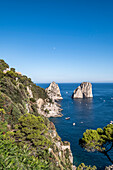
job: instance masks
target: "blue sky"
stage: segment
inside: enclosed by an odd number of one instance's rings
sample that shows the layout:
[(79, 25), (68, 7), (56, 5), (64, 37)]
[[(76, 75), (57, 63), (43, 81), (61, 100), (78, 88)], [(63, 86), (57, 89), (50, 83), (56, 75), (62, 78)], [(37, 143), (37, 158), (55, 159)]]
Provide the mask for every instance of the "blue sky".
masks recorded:
[(31, 77), (34, 82), (43, 83), (54, 81), (59, 82), (80, 82), (84, 81), (97, 82), (113, 82), (113, 0), (15, 0), (0, 0), (0, 58), (4, 59), (11, 67), (15, 67), (17, 70), (30, 77)]

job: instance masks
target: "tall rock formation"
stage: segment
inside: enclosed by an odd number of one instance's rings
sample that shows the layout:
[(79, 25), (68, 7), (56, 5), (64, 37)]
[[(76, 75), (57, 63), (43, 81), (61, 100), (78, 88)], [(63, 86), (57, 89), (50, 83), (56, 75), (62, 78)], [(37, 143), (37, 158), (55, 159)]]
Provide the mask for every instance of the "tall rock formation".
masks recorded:
[(58, 84), (57, 84), (54, 82), (52, 82), (49, 87), (45, 89), (50, 99), (54, 100), (52, 101), (57, 101), (63, 99), (61, 95), (60, 90)]
[(88, 82), (84, 82), (80, 84), (81, 85), (76, 88), (78, 89), (75, 89), (72, 95), (72, 98), (88, 98), (93, 97), (92, 90), (92, 84)]
[(46, 117), (61, 117), (62, 115), (61, 110), (62, 112), (61, 105), (60, 105), (56, 102), (61, 99), (64, 99), (61, 96), (60, 90), (58, 86), (55, 82), (52, 82), (49, 86), (49, 87), (45, 89), (45, 90), (47, 94), (48, 98), (44, 100), (40, 99), (37, 100), (38, 112), (39, 113), (45, 116)]

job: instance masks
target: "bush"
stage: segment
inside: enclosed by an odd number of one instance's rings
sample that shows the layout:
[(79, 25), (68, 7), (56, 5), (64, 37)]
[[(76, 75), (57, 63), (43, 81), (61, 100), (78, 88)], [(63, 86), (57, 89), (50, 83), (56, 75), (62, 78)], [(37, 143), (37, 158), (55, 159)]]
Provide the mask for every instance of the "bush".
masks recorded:
[(4, 60), (0, 59), (0, 70), (2, 71), (7, 69), (8, 67), (9, 69), (9, 65), (7, 63), (6, 64)]
[(49, 110), (47, 109), (44, 111), (48, 114), (49, 114)]
[(33, 98), (30, 98), (30, 101), (34, 103), (35, 102), (37, 101)]
[(13, 72), (15, 72), (15, 68), (13, 68), (9, 69)]
[(0, 79), (3, 78), (4, 74), (0, 69)]
[(17, 145), (14, 141), (14, 140), (10, 138), (8, 139), (5, 137), (8, 135), (1, 135), (0, 133), (0, 169), (25, 169), (23, 170), (31, 169), (35, 169), (39, 170), (44, 169), (50, 169), (48, 168), (48, 164), (47, 162), (43, 160), (39, 160), (38, 157), (35, 157), (31, 155), (31, 153), (26, 145), (25, 144), (22, 148), (18, 146)]
[[(36, 147), (37, 149), (37, 146), (39, 151), (39, 147), (41, 149), (48, 149), (49, 145), (50, 147), (50, 141), (45, 137), (45, 133), (46, 134), (48, 129), (47, 128), (44, 122), (43, 118), (42, 118), (39, 116), (37, 117), (29, 113), (28, 113), (24, 115), (19, 118), (19, 122), (15, 127), (16, 131), (15, 136), (16, 141), (17, 141), (21, 144), (28, 144), (29, 147)], [(21, 142), (18, 141), (22, 140), (21, 141)]]

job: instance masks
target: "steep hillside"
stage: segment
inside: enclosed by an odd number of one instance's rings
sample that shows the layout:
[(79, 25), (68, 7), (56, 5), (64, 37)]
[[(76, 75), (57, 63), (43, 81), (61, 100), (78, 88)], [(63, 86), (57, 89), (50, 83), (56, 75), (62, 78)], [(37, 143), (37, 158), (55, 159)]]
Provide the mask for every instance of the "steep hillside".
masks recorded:
[(8, 64), (1, 60), (0, 61), (0, 141), (2, 144), (0, 148), (0, 168), (5, 169), (3, 168), (18, 169), (42, 169), (55, 170), (72, 169), (73, 165), (73, 159), (72, 154), (70, 148), (70, 144), (67, 142), (62, 142), (56, 131), (54, 124), (47, 118), (49, 114), (49, 110), (46, 109), (45, 105), (55, 105), (48, 96), (45, 90), (32, 82), (30, 78), (21, 74), (20, 72), (16, 72), (14, 68), (9, 68)]

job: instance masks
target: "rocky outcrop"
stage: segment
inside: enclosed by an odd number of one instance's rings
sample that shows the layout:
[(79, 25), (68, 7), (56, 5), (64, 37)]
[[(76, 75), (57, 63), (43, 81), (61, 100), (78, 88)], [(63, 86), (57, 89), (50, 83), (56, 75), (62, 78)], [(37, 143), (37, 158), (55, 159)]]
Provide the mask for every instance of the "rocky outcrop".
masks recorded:
[(36, 101), (37, 103), (37, 105), (39, 109), (43, 106), (41, 105), (44, 105), (44, 100), (41, 98), (40, 98)]
[(52, 82), (49, 87), (45, 89), (50, 99), (52, 99), (52, 101), (57, 101), (63, 99), (61, 95), (60, 90), (58, 84), (57, 84), (54, 82)]
[(84, 82), (80, 84), (81, 85), (76, 88), (78, 89), (75, 89), (72, 95), (72, 98), (88, 98), (93, 97), (92, 90), (92, 84), (88, 82)]
[(31, 90), (29, 86), (27, 86), (27, 90), (29, 94), (30, 97), (33, 98), (33, 95)]
[(61, 106), (62, 105), (60, 105), (55, 101), (61, 100), (59, 99), (64, 99), (61, 96), (60, 90), (58, 86), (59, 85), (54, 82), (52, 82), (49, 87), (45, 89), (46, 92), (48, 96), (48, 98), (44, 100), (40, 99), (37, 100), (38, 112), (39, 113), (45, 116), (46, 117), (61, 117), (62, 115), (61, 110), (62, 112)]
[(62, 111), (61, 107), (62, 106), (57, 103), (58, 102), (53, 101), (55, 102), (50, 102), (49, 99), (44, 100), (40, 99), (38, 99), (37, 102), (38, 109), (38, 113), (39, 113), (45, 116), (46, 117), (61, 117), (62, 115), (61, 111)]
[(105, 170), (113, 170), (113, 165), (108, 166), (110, 167), (105, 167)]
[(50, 121), (50, 126), (49, 135), (51, 136), (53, 144), (52, 145), (50, 149), (49, 147), (49, 152), (53, 155), (55, 160), (60, 167), (61, 170), (63, 170), (64, 169), (62, 165), (64, 164), (68, 164), (67, 165), (66, 169), (69, 170), (76, 170), (76, 168), (73, 164), (73, 156), (71, 151), (70, 144), (68, 141), (63, 141), (62, 143), (61, 139), (56, 131), (56, 129), (53, 123), (51, 122)]

